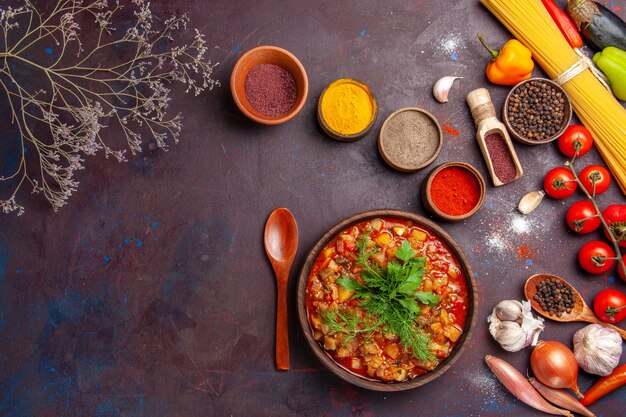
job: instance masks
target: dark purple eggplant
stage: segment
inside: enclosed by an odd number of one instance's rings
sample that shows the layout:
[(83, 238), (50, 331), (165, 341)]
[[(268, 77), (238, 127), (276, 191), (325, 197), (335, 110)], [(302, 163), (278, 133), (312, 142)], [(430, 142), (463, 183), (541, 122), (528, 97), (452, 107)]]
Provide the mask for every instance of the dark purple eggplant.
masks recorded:
[(568, 0), (567, 11), (569, 15), (577, 26), (586, 42), (595, 49), (600, 51), (609, 46), (613, 46), (626, 51), (626, 23), (618, 16), (610, 10), (602, 5), (592, 0)]

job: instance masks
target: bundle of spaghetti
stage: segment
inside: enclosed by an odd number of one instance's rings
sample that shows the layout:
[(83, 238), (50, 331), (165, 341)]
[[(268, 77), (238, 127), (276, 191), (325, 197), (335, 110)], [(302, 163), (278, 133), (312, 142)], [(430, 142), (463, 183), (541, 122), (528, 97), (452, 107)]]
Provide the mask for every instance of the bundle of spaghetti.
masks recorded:
[[(580, 120), (591, 132), (598, 150), (613, 173), (623, 193), (626, 194), (626, 110), (587, 68), (563, 85), (571, 99), (574, 110)], [(479, 0), (483, 5), (521, 42), (531, 50), (535, 59), (541, 66), (551, 79), (555, 79), (579, 62), (579, 57), (562, 35), (540, 0)]]

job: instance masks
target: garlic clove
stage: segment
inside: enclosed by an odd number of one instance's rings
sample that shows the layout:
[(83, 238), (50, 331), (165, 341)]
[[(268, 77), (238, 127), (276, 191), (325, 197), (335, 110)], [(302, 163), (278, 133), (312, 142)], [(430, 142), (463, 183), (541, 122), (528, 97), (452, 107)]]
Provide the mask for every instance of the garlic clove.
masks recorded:
[(544, 330), (545, 327), (543, 319), (539, 317), (535, 318), (532, 314), (532, 307), (529, 301), (522, 301), (522, 316), (523, 318), (521, 326), (527, 335), (527, 345), (535, 346), (537, 344), (540, 333)]
[(463, 77), (446, 76), (441, 78), (437, 81), (433, 87), (433, 94), (437, 101), (441, 103), (448, 102), (448, 95), (451, 88), (455, 80), (463, 78)]
[(491, 335), (494, 339), (496, 339), (496, 335), (499, 328), (501, 322), (493, 312), (490, 316), (488, 316), (487, 320), (489, 324), (489, 331)]
[(496, 333), (496, 337), (495, 338), (505, 351), (517, 352), (527, 346), (527, 339), (526, 334), (522, 328), (516, 323), (512, 321), (502, 321)]
[(518, 205), (518, 209), (521, 213), (525, 215), (530, 213), (538, 207), (542, 200), (545, 194), (543, 191), (534, 191), (528, 193), (521, 198)]
[(519, 319), (522, 315), (522, 305), (519, 301), (515, 300), (504, 300), (498, 303), (494, 309), (495, 314), (500, 320), (511, 321), (515, 321)]

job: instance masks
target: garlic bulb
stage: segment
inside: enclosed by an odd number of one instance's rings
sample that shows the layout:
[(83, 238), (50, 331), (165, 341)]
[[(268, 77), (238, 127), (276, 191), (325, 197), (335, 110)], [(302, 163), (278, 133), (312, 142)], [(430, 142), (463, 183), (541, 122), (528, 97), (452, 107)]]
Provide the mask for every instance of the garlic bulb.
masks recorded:
[(589, 373), (604, 376), (609, 375), (618, 364), (622, 353), (622, 340), (619, 333), (616, 331), (598, 324), (591, 324), (575, 332), (573, 339), (574, 354), (578, 363), (582, 369)]
[(436, 99), (441, 103), (448, 102), (448, 95), (451, 88), (453, 84), (456, 79), (460, 79), (463, 77), (446, 76), (439, 79), (435, 84), (433, 88), (433, 94)]
[(543, 319), (539, 318), (534, 318), (531, 313), (531, 306), (528, 301), (504, 300), (497, 304), (488, 320), (490, 333), (503, 349), (512, 352), (516, 352), (530, 345), (534, 346), (537, 342), (539, 335), (544, 328)]

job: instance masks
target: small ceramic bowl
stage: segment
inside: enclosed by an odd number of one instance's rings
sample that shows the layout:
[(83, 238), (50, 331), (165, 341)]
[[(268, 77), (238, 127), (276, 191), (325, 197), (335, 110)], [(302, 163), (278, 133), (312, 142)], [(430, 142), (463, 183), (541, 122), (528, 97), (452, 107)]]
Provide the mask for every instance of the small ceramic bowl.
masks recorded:
[[(560, 86), (554, 82), (548, 79), (538, 78), (530, 78), (515, 85), (511, 90), (507, 96), (502, 111), (502, 115), (503, 121), (513, 138), (522, 143), (529, 145), (539, 145), (551, 142), (557, 139), (562, 134), (569, 124), (572, 116), (572, 105), (569, 97), (566, 91)], [(564, 116), (561, 125), (556, 133), (548, 138), (540, 140), (534, 140), (523, 136), (512, 126), (508, 110), (512, 95), (521, 87), (526, 84), (533, 82), (541, 82), (550, 86), (562, 94), (564, 101)]]
[(415, 107), (400, 108), (390, 115), (382, 125), (379, 133), (378, 144), (380, 154), (387, 164), (400, 172), (414, 172), (424, 168), (432, 163), (439, 155), (442, 145), (442, 130), (435, 116), (423, 109)]
[[(340, 78), (330, 83), (322, 92), (318, 101), (317, 115), (318, 121), (323, 131), (332, 138), (344, 142), (352, 142), (362, 138), (370, 131), (373, 126), (376, 119), (378, 110), (376, 101), (369, 87), (365, 84), (357, 80), (349, 78)], [(326, 120), (323, 113), (322, 107), (322, 103), (327, 92), (333, 88), (346, 84), (350, 85), (365, 92), (369, 98), (372, 108), (372, 114), (368, 124), (361, 131), (351, 134), (342, 133), (332, 128)]]
[[(466, 219), (476, 213), (483, 203), (486, 192), (486, 187), (484, 179), (478, 170), (471, 165), (463, 162), (448, 162), (440, 165), (433, 169), (422, 184), (422, 200), (427, 210), (441, 220), (452, 222), (461, 221)], [(443, 170), (452, 167), (456, 167), (464, 170), (470, 173), (477, 181), (479, 189), (479, 197), (475, 206), (467, 212), (459, 215), (453, 215), (446, 213), (437, 207), (431, 196), (431, 187), (434, 178)]]
[[(276, 125), (289, 121), (298, 114), (305, 104), (308, 93), (308, 80), (306, 72), (299, 60), (287, 50), (273, 46), (260, 46), (250, 50), (241, 56), (235, 65), (232, 71), (230, 81), (231, 93), (236, 104), (243, 114), (252, 120), (259, 123), (267, 125)], [(288, 71), (295, 79), (297, 93), (296, 97), (296, 101), (292, 108), (285, 114), (275, 117), (271, 117), (258, 112), (252, 107), (245, 94), (245, 81), (250, 69), (260, 64), (274, 64)]]

